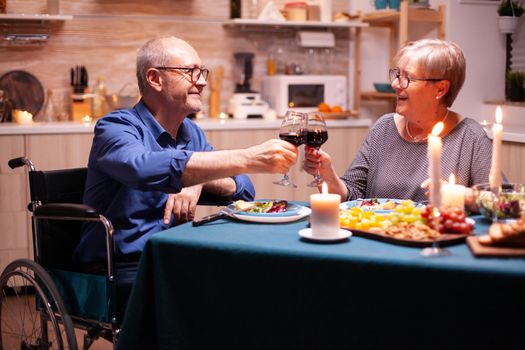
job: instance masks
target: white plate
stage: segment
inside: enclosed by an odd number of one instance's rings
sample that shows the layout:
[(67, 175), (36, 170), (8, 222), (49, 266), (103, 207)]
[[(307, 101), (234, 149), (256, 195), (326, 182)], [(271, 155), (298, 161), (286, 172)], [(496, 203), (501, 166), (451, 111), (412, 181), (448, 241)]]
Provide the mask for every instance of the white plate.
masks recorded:
[[(227, 207), (232, 211), (237, 211), (237, 214), (245, 216), (269, 217), (292, 216), (296, 215), (304, 207), (294, 203), (288, 202), (287, 204), (286, 211), (282, 212), (264, 213), (257, 213), (242, 211), (238, 211), (234, 202)], [(279, 200), (257, 200), (252, 203), (259, 202), (266, 202), (271, 201), (275, 202)], [(247, 202), (248, 204), (253, 202)]]
[(266, 216), (246, 215), (239, 213), (232, 215), (237, 219), (245, 221), (263, 223), (283, 223), (295, 221), (299, 220), (311, 214), (311, 209), (303, 206), (299, 206), (300, 208), (295, 215), (281, 216), (274, 216), (264, 215)]
[(347, 230), (341, 229), (339, 229), (338, 234), (334, 236), (312, 236), (312, 233), (311, 228), (304, 228), (306, 229), (302, 229), (297, 233), (303, 238), (313, 241), (336, 241), (343, 240), (349, 238), (352, 234), (352, 232)]

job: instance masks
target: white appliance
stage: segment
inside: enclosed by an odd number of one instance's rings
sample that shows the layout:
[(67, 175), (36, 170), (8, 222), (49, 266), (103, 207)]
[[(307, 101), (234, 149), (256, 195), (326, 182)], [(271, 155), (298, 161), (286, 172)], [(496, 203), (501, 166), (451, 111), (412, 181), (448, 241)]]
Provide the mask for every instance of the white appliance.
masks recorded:
[(284, 116), (287, 110), (292, 109), (301, 112), (307, 112), (316, 111), (319, 104), (324, 102), (332, 106), (336, 105), (341, 106), (343, 110), (347, 110), (347, 85), (346, 76), (340, 75), (276, 75), (272, 76), (264, 76), (262, 82), (262, 99), (268, 103), (278, 116)]
[(236, 93), (230, 98), (228, 106), (228, 113), (236, 119), (263, 118), (268, 110), (269, 108), (268, 103), (262, 100), (259, 93), (252, 92), (254, 93)]

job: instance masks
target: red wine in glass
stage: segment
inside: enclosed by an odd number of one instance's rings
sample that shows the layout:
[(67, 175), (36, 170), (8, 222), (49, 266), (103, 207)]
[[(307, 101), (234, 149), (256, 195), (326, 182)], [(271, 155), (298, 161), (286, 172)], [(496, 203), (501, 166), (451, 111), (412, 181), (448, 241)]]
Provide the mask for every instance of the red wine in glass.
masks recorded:
[[(305, 115), (302, 113), (290, 110), (286, 112), (286, 113), (280, 127), (279, 132), (279, 138), (292, 144), (296, 146), (303, 144), (303, 133), (305, 122)], [(278, 181), (273, 183), (282, 186), (290, 186), (296, 188), (298, 186), (289, 180), (288, 173), (284, 173), (282, 178)]]
[(317, 129), (313, 130), (308, 130), (304, 131), (304, 137), (303, 135), (304, 143), (309, 147), (310, 147), (318, 149), (328, 140), (328, 134), (327, 130)]
[(280, 139), (288, 142), (296, 146), (300, 146), (303, 142), (303, 135), (300, 133), (294, 132), (290, 132), (288, 133), (280, 133), (279, 136)]
[[(321, 146), (328, 140), (328, 131), (323, 117), (321, 113), (317, 112), (310, 112), (312, 113), (307, 113), (305, 121), (305, 126), (303, 130), (303, 142), (309, 147), (314, 149), (319, 150)], [(313, 187), (318, 187), (321, 183), (321, 179), (320, 174), (318, 169), (313, 181), (306, 186)]]

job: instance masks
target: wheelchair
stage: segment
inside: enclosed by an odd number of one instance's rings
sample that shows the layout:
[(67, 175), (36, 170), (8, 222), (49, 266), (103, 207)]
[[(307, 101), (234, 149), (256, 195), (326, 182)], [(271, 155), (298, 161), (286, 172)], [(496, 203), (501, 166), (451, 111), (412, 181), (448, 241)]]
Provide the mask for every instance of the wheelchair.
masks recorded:
[[(113, 227), (110, 221), (92, 208), (82, 204), (82, 200), (88, 168), (41, 171), (36, 170), (31, 160), (24, 157), (9, 160), (8, 164), (12, 169), (23, 166), (28, 166), (30, 197), (28, 209), (32, 214), (32, 224), (34, 260), (20, 259), (11, 262), (0, 275), (0, 350), (24, 349), (78, 349), (75, 333), (76, 328), (86, 331), (83, 341), (83, 349), (88, 349), (97, 338), (101, 337), (112, 342), (115, 349), (122, 320), (117, 318), (117, 295), (114, 271), (114, 252)], [(103, 225), (106, 231), (107, 275), (83, 274), (73, 260), (73, 252), (80, 239), (81, 226), (83, 222), (97, 222)]]

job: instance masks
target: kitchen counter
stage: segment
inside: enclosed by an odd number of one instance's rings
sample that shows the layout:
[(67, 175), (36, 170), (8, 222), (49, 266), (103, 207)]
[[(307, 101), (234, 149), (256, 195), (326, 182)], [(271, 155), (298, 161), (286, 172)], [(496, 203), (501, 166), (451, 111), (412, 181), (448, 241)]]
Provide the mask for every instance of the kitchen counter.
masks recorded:
[[(75, 134), (84, 133), (88, 134), (93, 132), (94, 124), (85, 124), (78, 122), (53, 122), (51, 123), (42, 123), (26, 124), (6, 123), (0, 124), (0, 135), (17, 135), (40, 134)], [(223, 130), (262, 130), (275, 129), (279, 128), (282, 120), (278, 119), (274, 120), (255, 119), (247, 120), (237, 120), (229, 119), (225, 120), (211, 119), (196, 119), (195, 121), (204, 131)], [(370, 127), (373, 123), (372, 119), (350, 118), (349, 119), (327, 120), (328, 127)]]
[[(502, 139), (503, 141), (519, 143), (525, 143), (525, 126), (521, 125), (513, 125), (503, 123), (503, 132)], [(485, 129), (490, 139), (492, 139), (492, 133), (491, 126), (487, 126)]]

